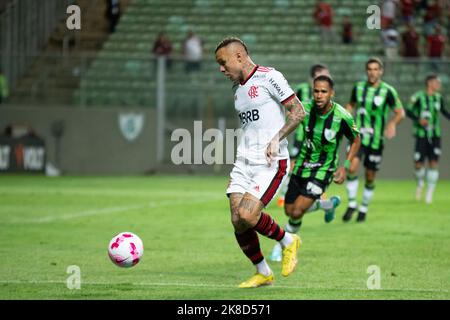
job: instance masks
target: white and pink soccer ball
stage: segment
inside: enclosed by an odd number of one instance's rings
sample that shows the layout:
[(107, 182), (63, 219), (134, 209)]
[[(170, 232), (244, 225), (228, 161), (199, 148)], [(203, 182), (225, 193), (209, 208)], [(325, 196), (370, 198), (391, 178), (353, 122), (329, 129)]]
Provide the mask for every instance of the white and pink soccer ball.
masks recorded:
[(130, 232), (123, 232), (113, 237), (109, 244), (108, 249), (108, 254), (112, 262), (117, 266), (127, 268), (135, 266), (140, 260), (142, 256), (144, 251), (143, 242), (137, 235)]

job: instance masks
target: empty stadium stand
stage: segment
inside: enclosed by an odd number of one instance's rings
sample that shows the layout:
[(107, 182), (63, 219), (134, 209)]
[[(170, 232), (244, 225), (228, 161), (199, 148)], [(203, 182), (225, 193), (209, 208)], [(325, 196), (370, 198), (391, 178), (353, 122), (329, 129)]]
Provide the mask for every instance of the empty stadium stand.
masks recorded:
[[(87, 43), (89, 38), (93, 39), (90, 47), (77, 47), (64, 59), (47, 57), (37, 61), (13, 91), (18, 102), (24, 96), (23, 92), (32, 92), (33, 101), (84, 106), (156, 107), (156, 70), (151, 51), (154, 40), (160, 31), (165, 31), (174, 45), (173, 68), (166, 74), (166, 99), (169, 115), (188, 116), (199, 116), (212, 110), (215, 116), (233, 114), (230, 84), (218, 71), (218, 67), (214, 59), (214, 48), (223, 37), (229, 35), (239, 36), (248, 44), (254, 61), (262, 65), (273, 66), (284, 73), (289, 82), (293, 84), (307, 79), (310, 65), (317, 62), (328, 63), (337, 84), (337, 100), (343, 104), (347, 101), (353, 83), (365, 77), (364, 63), (370, 55), (383, 56), (383, 50), (379, 30), (371, 30), (366, 27), (367, 8), (374, 1), (328, 0), (335, 10), (334, 21), (336, 40), (334, 44), (322, 44), (312, 16), (315, 0), (129, 0), (114, 34), (105, 34), (104, 1), (92, 1), (85, 19), (87, 25), (82, 31), (83, 43)], [(423, 79), (429, 70), (429, 63), (407, 63), (400, 59), (396, 61), (387, 61), (384, 80), (395, 85), (403, 99), (423, 85)], [(205, 56), (201, 72), (194, 74), (184, 73), (181, 51), (182, 43), (188, 29), (192, 29), (204, 40)], [(353, 25), (355, 42), (351, 45), (341, 44), (340, 25), (344, 15), (350, 15)], [(448, 63), (442, 65), (441, 75), (444, 85), (448, 83)], [(54, 36), (52, 42), (62, 46), (63, 37)], [(421, 26), (417, 18), (419, 33)]]
[[(160, 31), (165, 31), (173, 43), (175, 60), (181, 58), (181, 45), (188, 29), (193, 29), (205, 42), (205, 59), (202, 72), (194, 76), (184, 74), (180, 59), (167, 75), (167, 101), (170, 113), (195, 115), (199, 105), (211, 104), (220, 115), (233, 112), (229, 93), (230, 85), (223, 79), (213, 58), (214, 47), (225, 35), (237, 35), (246, 41), (256, 62), (275, 67), (284, 73), (288, 80), (293, 83), (306, 80), (310, 64), (321, 61), (329, 65), (337, 83), (338, 97), (346, 101), (353, 83), (364, 77), (364, 63), (368, 56), (383, 54), (379, 30), (369, 30), (366, 26), (367, 8), (373, 1), (328, 0), (335, 10), (336, 43), (322, 45), (312, 17), (315, 0), (140, 0), (130, 1), (128, 9), (121, 19), (116, 33), (110, 37), (84, 77), (74, 97), (75, 104), (102, 105), (155, 106), (155, 72), (151, 52), (153, 42)], [(427, 64), (419, 66), (409, 63), (388, 63), (385, 80), (397, 85), (401, 95), (406, 97), (412, 90), (421, 87), (424, 75), (427, 71)], [(339, 37), (341, 18), (346, 14), (350, 15), (354, 26), (355, 41), (353, 45), (342, 44)], [(449, 81), (444, 73), (444, 82)]]

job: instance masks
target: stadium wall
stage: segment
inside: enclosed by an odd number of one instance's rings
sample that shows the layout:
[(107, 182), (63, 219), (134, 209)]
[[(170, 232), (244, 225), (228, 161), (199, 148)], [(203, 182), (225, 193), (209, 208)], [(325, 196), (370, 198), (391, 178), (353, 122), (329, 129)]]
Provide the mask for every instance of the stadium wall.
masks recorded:
[[(155, 111), (150, 109), (138, 110), (115, 108), (100, 108), (78, 109), (62, 107), (51, 108), (47, 107), (2, 107), (0, 109), (0, 129), (2, 133), (8, 124), (25, 124), (31, 126), (36, 134), (46, 141), (47, 160), (58, 167), (65, 174), (142, 174), (152, 170), (156, 163), (155, 149), (156, 145), (155, 133), (156, 121)], [(64, 131), (60, 141), (60, 165), (57, 164), (55, 152), (56, 141), (52, 134), (52, 127), (56, 121), (62, 121), (64, 125)], [(122, 132), (119, 119), (120, 115), (127, 117), (124, 126), (128, 128), (128, 136), (138, 135), (132, 141), (128, 140)], [(130, 115), (142, 115), (142, 127), (137, 135), (139, 124), (130, 123)]]
[[(157, 166), (156, 159), (156, 111), (152, 109), (97, 108), (43, 107), (11, 107), (1, 106), (0, 111), (0, 130), (4, 130), (7, 125), (13, 123), (30, 124), (39, 136), (45, 139), (47, 147), (47, 158), (50, 162), (55, 163), (55, 139), (50, 131), (54, 121), (63, 120), (65, 124), (64, 134), (61, 140), (61, 162), (60, 167), (65, 174), (144, 174), (159, 169), (165, 172), (181, 173), (218, 174), (228, 174), (233, 166), (225, 164), (221, 166), (207, 165), (170, 165), (170, 156), (172, 149), (178, 142), (170, 140), (171, 133), (178, 128), (185, 128), (194, 136), (194, 119), (179, 119), (171, 118), (167, 119), (170, 123), (167, 129), (165, 151), (166, 167)], [(397, 128), (397, 136), (392, 140), (386, 142), (381, 169), (378, 174), (378, 178), (414, 179), (413, 165), (414, 139), (412, 135), (412, 122), (406, 118)], [(144, 118), (142, 129), (138, 136), (132, 141), (128, 141), (124, 136), (119, 124), (119, 114), (142, 114)], [(442, 155), (440, 161), (440, 179), (450, 179), (450, 129), (449, 122), (442, 117), (441, 122), (443, 135), (442, 140)], [(203, 119), (202, 128), (203, 133), (210, 128), (217, 128), (216, 120), (212, 119), (207, 120)], [(236, 128), (238, 124), (237, 119), (226, 119), (226, 129)], [(341, 147), (341, 158), (345, 155), (345, 148)], [(203, 142), (203, 148), (211, 142)], [(194, 156), (194, 141), (192, 147), (192, 156)], [(360, 168), (360, 177), (363, 177), (363, 172)]]

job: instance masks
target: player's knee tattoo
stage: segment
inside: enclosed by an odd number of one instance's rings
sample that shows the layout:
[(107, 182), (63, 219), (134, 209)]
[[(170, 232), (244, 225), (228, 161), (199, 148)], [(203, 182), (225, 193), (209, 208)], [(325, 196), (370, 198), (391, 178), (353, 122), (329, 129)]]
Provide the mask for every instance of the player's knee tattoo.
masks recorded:
[(237, 203), (231, 203), (231, 212), (233, 216), (235, 216), (239, 215), (239, 204)]
[(242, 199), (242, 195), (236, 195), (232, 194), (230, 197), (230, 209), (232, 214), (238, 214), (239, 206)]
[(248, 198), (243, 198), (240, 203), (239, 206), (239, 211), (241, 212), (242, 210), (250, 212), (250, 213), (253, 212), (258, 203), (252, 199)]

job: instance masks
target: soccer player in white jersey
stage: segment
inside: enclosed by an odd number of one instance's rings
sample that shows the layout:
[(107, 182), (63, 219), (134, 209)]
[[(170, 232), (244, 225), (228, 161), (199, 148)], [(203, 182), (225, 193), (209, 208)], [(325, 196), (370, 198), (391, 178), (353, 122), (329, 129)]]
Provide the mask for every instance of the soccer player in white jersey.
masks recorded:
[[(274, 69), (256, 65), (250, 57), (245, 43), (237, 37), (227, 37), (219, 43), (215, 51), (216, 58), (220, 71), (234, 83), (235, 95), (235, 108), (240, 119), (242, 132), (237, 150), (236, 160), (230, 175), (230, 182), (226, 192), (229, 198), (232, 222), (238, 244), (244, 253), (256, 267), (256, 273), (249, 279), (241, 283), (239, 287), (248, 288), (271, 284), (274, 278), (273, 273), (262, 254), (257, 232), (279, 242), (283, 248), (282, 255), (282, 276), (288, 276), (293, 272), (297, 264), (297, 252), (301, 244), (300, 238), (287, 232), (269, 215), (263, 211), (276, 193), (289, 169), (289, 157), (286, 138), (305, 117), (305, 112), (301, 103), (282, 74)], [(286, 121), (285, 108), (289, 113)]]

